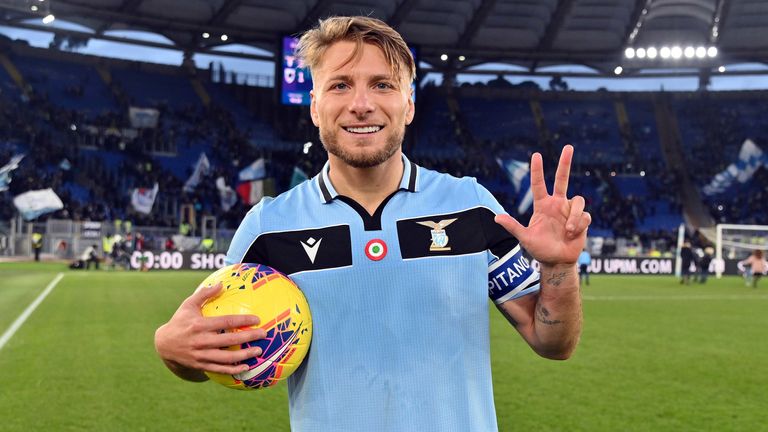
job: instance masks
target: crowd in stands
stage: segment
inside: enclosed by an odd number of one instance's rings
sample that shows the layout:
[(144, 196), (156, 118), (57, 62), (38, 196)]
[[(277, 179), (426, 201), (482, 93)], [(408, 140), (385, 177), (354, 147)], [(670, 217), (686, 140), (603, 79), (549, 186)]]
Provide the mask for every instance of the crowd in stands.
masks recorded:
[[(28, 190), (52, 188), (64, 202), (64, 209), (40, 218), (59, 218), (79, 220), (108, 220), (114, 218), (129, 218), (139, 225), (174, 226), (179, 223), (173, 215), (154, 212), (148, 215), (132, 212), (130, 206), (130, 192), (135, 187), (150, 187), (157, 182), (164, 196), (178, 198), (178, 205), (191, 204), (199, 215), (216, 215), (224, 226), (236, 226), (247, 210), (240, 201), (228, 212), (221, 209), (214, 179), (222, 175), (229, 181), (240, 165), (249, 163), (263, 153), (248, 143), (247, 133), (236, 128), (229, 112), (215, 105), (185, 107), (176, 111), (164, 106), (158, 106), (162, 123), (158, 129), (142, 129), (135, 137), (127, 138), (116, 133), (119, 129), (131, 127), (127, 115), (113, 112), (89, 118), (73, 110), (64, 109), (51, 104), (45, 96), (31, 92), (29, 97), (17, 101), (0, 94), (0, 163), (6, 163), (14, 154), (25, 153), (25, 159), (13, 173), (8, 193), (1, 196), (0, 219), (10, 219), (16, 214), (10, 198)], [(200, 140), (207, 142), (208, 155), (214, 162), (209, 173), (193, 192), (183, 192), (183, 182), (191, 173), (193, 167), (187, 167), (183, 178), (172, 174), (148, 151), (159, 140), (172, 141), (187, 149)], [(87, 150), (116, 152), (123, 156), (113, 170)], [(75, 198), (70, 190), (73, 185), (86, 190), (86, 194)], [(85, 125), (99, 129), (96, 137), (86, 130)]]
[[(764, 151), (768, 151), (768, 124), (765, 120), (765, 111), (768, 106), (768, 97), (760, 93), (748, 93), (742, 98), (719, 101), (708, 98), (705, 104), (698, 100), (683, 99), (676, 102), (676, 111), (680, 124), (681, 131), (687, 139), (682, 143), (691, 176), (698, 186), (703, 187), (712, 181), (713, 177), (727, 169), (729, 165), (736, 162), (742, 143), (748, 138), (752, 140)], [(751, 179), (745, 184), (738, 183), (713, 196), (705, 196), (705, 202), (709, 207), (710, 212), (716, 221), (722, 223), (768, 224), (768, 173), (768, 169), (764, 166), (756, 171)]]
[(756, 171), (748, 185), (737, 184), (722, 194), (712, 197), (708, 197), (706, 201), (717, 223), (735, 223), (761, 225), (768, 225), (768, 170), (764, 167)]
[[(89, 220), (131, 219), (135, 225), (179, 226), (178, 207), (190, 205), (198, 216), (213, 215), (221, 228), (235, 228), (250, 207), (239, 200), (226, 211), (214, 182), (221, 176), (229, 187), (235, 188), (237, 172), (261, 156), (267, 159), (267, 174), (274, 178), (277, 193), (287, 189), (293, 169), (298, 166), (310, 177), (318, 172), (325, 160), (325, 154), (320, 145), (315, 145), (304, 155), (300, 148), (282, 151), (254, 146), (253, 131), (236, 118), (232, 111), (217, 103), (177, 106), (160, 103), (153, 106), (160, 114), (157, 128), (137, 129), (130, 135), (122, 132), (132, 129), (126, 110), (131, 98), (118, 101), (118, 109), (89, 115), (53, 104), (45, 93), (31, 89), (20, 98), (0, 93), (0, 165), (19, 152), (27, 156), (13, 175), (8, 192), (0, 192), (0, 220), (15, 217), (11, 197), (28, 190), (53, 188), (65, 204), (64, 209), (44, 217)], [(669, 239), (669, 245), (673, 244), (671, 230), (648, 222), (660, 212), (681, 215), (679, 175), (664, 169), (663, 160), (651, 165), (635, 159), (633, 154), (623, 155), (620, 162), (587, 153), (585, 160), (574, 167), (571, 190), (584, 195), (593, 218), (593, 229), (602, 235), (636, 238), (643, 246), (658, 238)], [(464, 155), (458, 158), (416, 151), (422, 138), (431, 132), (419, 131), (418, 123), (411, 127), (405, 149), (410, 158), (422, 166), (458, 176), (473, 176), (490, 189), (507, 209), (516, 209), (517, 194), (495, 157), (510, 153), (527, 160), (533, 151), (543, 152), (547, 176), (553, 176), (560, 149), (570, 138), (593, 143), (612, 139), (606, 128), (607, 114), (600, 114), (593, 125), (582, 125), (591, 116), (582, 112), (564, 112), (565, 117), (573, 117), (547, 136), (535, 132), (496, 138), (477, 138), (459, 110), (444, 113), (450, 127), (447, 135)], [(731, 201), (716, 203), (716, 217), (721, 221), (763, 223), (768, 212), (765, 188), (756, 187), (747, 195), (736, 194)], [(619, 187), (616, 176), (617, 167), (638, 166), (644, 163), (648, 174), (642, 181), (647, 190), (628, 194)], [(159, 191), (155, 211), (147, 215), (135, 212), (130, 205), (130, 193), (136, 187), (152, 187), (157, 182)], [(318, 144), (316, 133), (309, 121), (283, 120), (276, 118), (273, 123), (275, 131), (289, 130), (293, 140), (302, 137)], [(192, 173), (194, 163), (202, 151), (209, 157), (211, 168), (192, 191), (183, 191), (184, 182)], [(67, 97), (80, 98), (86, 93), (82, 87), (72, 86), (66, 90)], [(488, 88), (515, 88), (501, 77), (488, 84)], [(760, 169), (754, 179), (757, 185), (768, 184), (766, 169)], [(424, 98), (445, 97), (443, 93), (424, 91), (420, 103), (429, 104)], [(692, 160), (721, 164), (723, 158), (708, 160), (705, 152)], [(693, 165), (691, 171), (698, 181), (707, 178)], [(517, 87), (525, 91), (542, 91), (526, 83)], [(566, 88), (556, 80), (552, 88), (560, 92)], [(529, 210), (521, 219), (525, 222), (530, 215)], [(457, 94), (449, 97), (461, 98), (461, 87)], [(622, 131), (623, 140), (632, 139)]]

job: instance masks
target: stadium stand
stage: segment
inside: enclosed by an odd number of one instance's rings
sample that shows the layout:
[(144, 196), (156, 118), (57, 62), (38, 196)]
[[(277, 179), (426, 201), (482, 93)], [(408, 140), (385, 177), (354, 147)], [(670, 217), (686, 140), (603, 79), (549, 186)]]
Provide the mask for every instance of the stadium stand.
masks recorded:
[[(91, 57), (16, 46), (4, 57), (11, 66), (0, 69), (0, 99), (3, 107), (0, 120), (0, 162), (4, 163), (17, 153), (28, 155), (13, 177), (8, 193), (1, 194), (0, 220), (15, 217), (10, 198), (24, 191), (52, 187), (65, 203), (64, 209), (40, 218), (87, 220), (131, 219), (135, 225), (178, 227), (181, 207), (192, 206), (198, 219), (212, 215), (221, 229), (234, 229), (249, 207), (240, 200), (225, 211), (213, 180), (220, 177), (234, 189), (239, 170), (263, 156), (278, 193), (288, 188), (296, 165), (312, 176), (324, 162), (323, 150), (314, 145), (308, 155), (300, 152), (303, 140), (319, 141), (305, 111), (290, 108), (268, 115), (272, 94), (230, 83), (214, 83), (202, 69), (191, 75), (189, 69)], [(426, 85), (420, 93), (416, 120), (409, 134), (407, 150), (416, 162), (430, 168), (479, 178), (509, 210), (515, 208), (518, 198), (497, 159), (527, 160), (533, 151), (542, 151), (550, 162), (565, 144), (573, 143), (578, 151), (572, 174), (574, 187), (586, 198), (594, 219), (591, 236), (634, 238), (648, 249), (650, 239), (668, 238), (682, 221), (681, 175), (668, 165), (657, 120), (659, 112), (652, 95), (545, 91), (529, 86), (502, 85), (499, 80), (487, 85), (449, 88)], [(748, 135), (761, 139), (768, 134), (760, 116), (766, 106), (765, 98), (738, 94), (715, 95), (675, 93), (672, 106), (679, 125), (677, 142), (696, 186), (701, 188), (738, 153), (738, 142)], [(765, 223), (765, 172), (763, 168), (748, 186), (731, 195), (705, 199), (717, 221)], [(130, 198), (132, 190), (156, 184), (160, 185), (155, 210), (149, 216), (132, 211)], [(133, 128), (127, 111), (130, 106), (157, 109), (160, 118), (156, 128)], [(182, 191), (201, 154), (208, 156), (212, 169), (193, 191)], [(20, 76), (23, 88), (12, 78), (15, 70)]]
[[(691, 174), (698, 187), (703, 187), (709, 183), (715, 175), (723, 171), (735, 160), (745, 139), (751, 139), (758, 143), (765, 143), (768, 138), (768, 125), (765, 121), (764, 113), (768, 110), (768, 96), (763, 92), (731, 92), (715, 95), (701, 95), (695, 98), (679, 94), (674, 101), (675, 112), (680, 125), (681, 141)], [(746, 184), (736, 183), (717, 194), (703, 197), (710, 212), (718, 222), (725, 223), (768, 224), (768, 199), (766, 168), (756, 170), (754, 177)]]

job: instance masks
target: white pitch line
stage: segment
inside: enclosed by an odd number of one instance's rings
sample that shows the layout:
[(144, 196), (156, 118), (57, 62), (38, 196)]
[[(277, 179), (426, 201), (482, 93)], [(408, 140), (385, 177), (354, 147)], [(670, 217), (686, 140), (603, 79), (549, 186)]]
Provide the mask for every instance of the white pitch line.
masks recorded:
[(22, 313), (0, 337), (0, 351), (4, 346), (45, 298), (65, 275), (62, 273), (58, 273), (56, 277), (50, 282), (44, 290)]
[(698, 295), (694, 296), (676, 295), (665, 296), (661, 295), (635, 296), (597, 296), (585, 295), (581, 298), (585, 300), (594, 301), (654, 301), (677, 300), (687, 301), (694, 300), (768, 300), (768, 296), (762, 295)]

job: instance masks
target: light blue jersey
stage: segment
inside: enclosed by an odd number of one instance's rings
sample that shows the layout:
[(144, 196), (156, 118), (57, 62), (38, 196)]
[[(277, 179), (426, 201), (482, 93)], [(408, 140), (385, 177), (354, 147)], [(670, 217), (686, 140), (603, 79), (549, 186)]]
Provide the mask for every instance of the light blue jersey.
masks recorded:
[(472, 178), (457, 178), (418, 167), (403, 156), (404, 173), (400, 189), (387, 198), (372, 216), (350, 198), (338, 195), (329, 180), (328, 163), (318, 175), (274, 199), (266, 197), (248, 213), (236, 233), (227, 256), (227, 263), (254, 262), (269, 265), (289, 275), (306, 294), (313, 318), (313, 338), (309, 354), (298, 371), (289, 380), (291, 428), (294, 432), (391, 431), (487, 432), (497, 430), (491, 378), (488, 297), (498, 303), (539, 291), (539, 276), (522, 254), (516, 240), (492, 219), (504, 211), (490, 193)]

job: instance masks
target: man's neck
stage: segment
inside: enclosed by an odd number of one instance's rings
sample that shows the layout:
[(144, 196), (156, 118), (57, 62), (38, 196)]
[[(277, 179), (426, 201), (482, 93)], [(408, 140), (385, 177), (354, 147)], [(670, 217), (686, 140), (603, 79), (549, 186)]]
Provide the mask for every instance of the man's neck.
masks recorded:
[(359, 204), (372, 216), (383, 200), (399, 188), (404, 171), (404, 166), (401, 152), (397, 151), (390, 159), (375, 167), (362, 169), (349, 166), (332, 155), (329, 155), (330, 167), (329, 177), (332, 184), (337, 193), (351, 198)]

